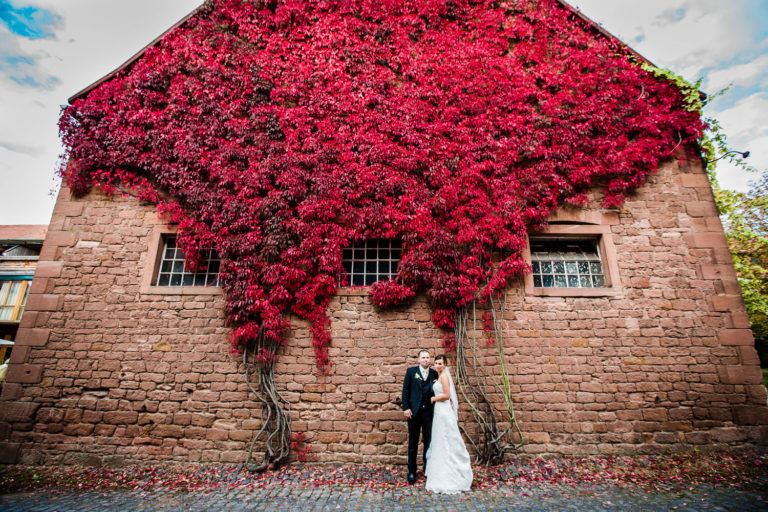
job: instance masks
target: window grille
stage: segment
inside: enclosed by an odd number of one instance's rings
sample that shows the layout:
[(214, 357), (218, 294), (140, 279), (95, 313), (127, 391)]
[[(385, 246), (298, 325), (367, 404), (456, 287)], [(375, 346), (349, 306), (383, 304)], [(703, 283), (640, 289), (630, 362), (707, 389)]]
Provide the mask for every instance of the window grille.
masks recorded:
[(201, 254), (202, 261), (205, 265), (205, 269), (197, 272), (191, 272), (185, 269), (183, 251), (179, 248), (175, 237), (165, 237), (161, 260), (156, 283), (157, 286), (219, 286), (219, 277), (220, 259), (214, 250), (203, 250)]
[(602, 261), (599, 252), (598, 239), (583, 240), (548, 239), (550, 240), (531, 240), (531, 252), (532, 270), (534, 287), (547, 288), (598, 288), (606, 286)]
[(367, 240), (360, 245), (356, 245), (343, 249), (342, 258), (342, 263), (346, 272), (348, 280), (350, 286), (369, 286), (375, 282), (394, 278), (397, 274), (398, 266), (401, 256), (401, 245), (398, 240), (385, 239), (381, 240)]
[(29, 280), (9, 280), (0, 282), (0, 322), (19, 322), (21, 318), (27, 298), (29, 290)]

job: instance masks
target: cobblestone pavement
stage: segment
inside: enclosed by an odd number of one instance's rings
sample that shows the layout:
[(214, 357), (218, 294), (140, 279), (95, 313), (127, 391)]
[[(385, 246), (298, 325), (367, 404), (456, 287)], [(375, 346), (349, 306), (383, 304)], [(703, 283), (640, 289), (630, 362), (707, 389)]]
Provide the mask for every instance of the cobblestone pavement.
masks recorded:
[(94, 491), (81, 493), (41, 491), (0, 496), (0, 510), (7, 512), (24, 511), (173, 511), (192, 512), (196, 511), (289, 510), (293, 512), (350, 510), (357, 511), (541, 511), (606, 511), (629, 510), (634, 512), (653, 511), (768, 511), (768, 497), (756, 492), (736, 489), (693, 486), (661, 492), (630, 486), (576, 486), (552, 484), (524, 487), (506, 486), (449, 496), (427, 493), (419, 486), (373, 491), (358, 487), (332, 486), (313, 488), (293, 485), (277, 486), (266, 489), (221, 489), (193, 492), (185, 492), (156, 489), (149, 491)]

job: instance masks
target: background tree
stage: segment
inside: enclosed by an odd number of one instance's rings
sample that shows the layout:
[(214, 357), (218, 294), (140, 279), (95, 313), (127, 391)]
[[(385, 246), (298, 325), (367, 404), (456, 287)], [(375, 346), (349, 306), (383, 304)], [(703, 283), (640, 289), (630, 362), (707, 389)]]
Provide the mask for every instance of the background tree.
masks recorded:
[(741, 288), (762, 367), (768, 367), (768, 172), (763, 172), (759, 180), (752, 183), (748, 192), (744, 193), (720, 188), (717, 182), (713, 182), (713, 187)]

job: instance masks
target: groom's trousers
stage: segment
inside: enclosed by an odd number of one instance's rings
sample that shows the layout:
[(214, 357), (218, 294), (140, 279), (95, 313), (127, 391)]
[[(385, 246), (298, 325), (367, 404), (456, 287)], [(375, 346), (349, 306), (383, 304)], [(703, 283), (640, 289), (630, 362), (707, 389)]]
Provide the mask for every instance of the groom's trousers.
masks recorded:
[(415, 475), (417, 468), (417, 456), (420, 434), (423, 440), (423, 466), (425, 469), (427, 463), (426, 456), (431, 440), (431, 436), (433, 415), (433, 411), (430, 407), (421, 410), (408, 421), (408, 473)]

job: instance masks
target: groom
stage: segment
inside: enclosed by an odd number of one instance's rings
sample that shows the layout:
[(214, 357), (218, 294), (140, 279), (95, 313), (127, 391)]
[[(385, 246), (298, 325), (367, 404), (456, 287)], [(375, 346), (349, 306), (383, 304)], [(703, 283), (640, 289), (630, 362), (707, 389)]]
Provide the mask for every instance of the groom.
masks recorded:
[(437, 371), (429, 368), (431, 357), (430, 352), (426, 350), (420, 350), (418, 357), (419, 365), (407, 369), (403, 384), (402, 405), (405, 417), (408, 421), (408, 484), (414, 484), (416, 477), (417, 462), (416, 462), (420, 432), (423, 439), (423, 464), (426, 468), (426, 455), (430, 444), (434, 406), (431, 402), (431, 398), (434, 394), (432, 387), (434, 382), (438, 377)]

